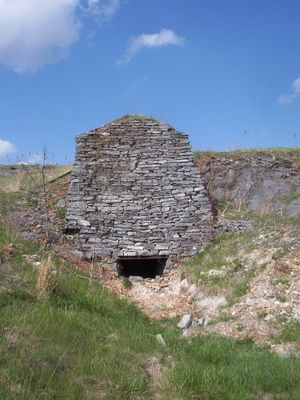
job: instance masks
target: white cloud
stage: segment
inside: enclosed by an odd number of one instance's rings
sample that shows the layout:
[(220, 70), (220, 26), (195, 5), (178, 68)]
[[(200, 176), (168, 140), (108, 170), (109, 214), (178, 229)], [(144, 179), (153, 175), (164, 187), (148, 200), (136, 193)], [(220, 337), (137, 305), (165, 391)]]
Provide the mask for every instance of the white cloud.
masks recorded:
[(14, 153), (16, 152), (16, 148), (14, 144), (8, 141), (0, 139), (0, 159), (2, 159), (9, 155)]
[(278, 103), (283, 104), (291, 104), (295, 98), (297, 96), (294, 94), (286, 94), (281, 96), (277, 98)]
[(295, 94), (300, 94), (300, 78), (298, 78), (293, 82), (292, 87)]
[(170, 45), (183, 46), (185, 41), (185, 39), (177, 35), (174, 31), (166, 29), (162, 29), (159, 33), (149, 34), (142, 34), (138, 36), (130, 38), (128, 44), (127, 49), (123, 57), (119, 60), (117, 64), (124, 64), (130, 62), (133, 57), (142, 49), (146, 47), (147, 48), (157, 48)]
[(282, 95), (277, 99), (278, 103), (283, 104), (291, 104), (300, 94), (300, 77), (295, 80), (294, 80), (292, 84), (290, 93)]
[(69, 49), (73, 43), (79, 39), (80, 33), (80, 29), (83, 24), (83, 16), (89, 15), (102, 20), (111, 18), (120, 6), (121, 0), (0, 0), (0, 63), (19, 72), (35, 70), (48, 63), (56, 62), (67, 56)]
[(87, 9), (88, 13), (89, 13), (97, 18), (99, 18), (102, 20), (110, 19), (116, 12), (119, 8), (121, 4), (121, 0), (87, 0)]
[(47, 63), (57, 61), (66, 56), (69, 48), (78, 38), (79, 34), (80, 23), (75, 14), (75, 11), (78, 4), (78, 0), (53, 0), (49, 1), (33, 0), (0, 0), (0, 62), (5, 65), (19, 71), (33, 70)]

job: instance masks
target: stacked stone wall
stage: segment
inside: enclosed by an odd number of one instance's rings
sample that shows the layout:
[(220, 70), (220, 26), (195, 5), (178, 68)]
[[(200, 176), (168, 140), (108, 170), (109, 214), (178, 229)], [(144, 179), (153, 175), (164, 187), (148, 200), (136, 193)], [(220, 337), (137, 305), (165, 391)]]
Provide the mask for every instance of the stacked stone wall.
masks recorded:
[(73, 235), (73, 239), (78, 251), (86, 258), (104, 259), (114, 263), (119, 256), (169, 256), (168, 266), (185, 256), (193, 255), (211, 240), (213, 233), (213, 217), (212, 206), (199, 171), (194, 163), (187, 135), (179, 132), (168, 125), (149, 120), (130, 118), (117, 121), (77, 137), (77, 147), (76, 158), (67, 200), (67, 232)]

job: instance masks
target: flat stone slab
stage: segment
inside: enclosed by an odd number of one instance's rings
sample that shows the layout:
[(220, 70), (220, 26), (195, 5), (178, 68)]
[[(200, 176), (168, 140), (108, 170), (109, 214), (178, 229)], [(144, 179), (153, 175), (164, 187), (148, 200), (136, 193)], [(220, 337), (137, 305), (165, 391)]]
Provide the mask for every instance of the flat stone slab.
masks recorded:
[(141, 282), (145, 279), (143, 277), (139, 276), (129, 276), (129, 280), (132, 282)]

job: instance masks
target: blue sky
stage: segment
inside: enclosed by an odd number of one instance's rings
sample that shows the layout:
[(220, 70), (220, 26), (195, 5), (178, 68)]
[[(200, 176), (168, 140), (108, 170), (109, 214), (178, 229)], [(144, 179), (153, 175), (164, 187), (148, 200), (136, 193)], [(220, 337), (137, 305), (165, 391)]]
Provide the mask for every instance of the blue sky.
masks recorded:
[(50, 0), (45, 1), (35, 0), (0, 0), (0, 156), (2, 162), (14, 161), (18, 158), (25, 160), (38, 160), (41, 147), (46, 144), (50, 162), (70, 162), (74, 159), (75, 136), (101, 125), (125, 113), (139, 113), (154, 116), (189, 134), (193, 149), (216, 149), (223, 150), (245, 147), (300, 146), (300, 0)]

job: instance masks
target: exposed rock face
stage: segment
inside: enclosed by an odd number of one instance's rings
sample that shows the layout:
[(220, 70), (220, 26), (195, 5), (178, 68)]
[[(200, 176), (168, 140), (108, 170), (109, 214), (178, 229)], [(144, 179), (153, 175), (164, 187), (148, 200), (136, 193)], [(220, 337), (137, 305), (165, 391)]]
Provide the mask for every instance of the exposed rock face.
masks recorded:
[(90, 259), (94, 257), (114, 263), (118, 257), (155, 256), (168, 256), (168, 267), (171, 262), (196, 253), (211, 241), (213, 234), (214, 217), (211, 204), (199, 170), (194, 163), (187, 135), (179, 132), (169, 126), (150, 119), (124, 118), (77, 137), (77, 154), (67, 198), (67, 221), (66, 232), (74, 235), (74, 241), (83, 257)]
[(237, 158), (230, 157), (230, 153), (225, 157), (212, 156), (208, 157), (198, 158), (196, 162), (205, 178), (205, 182), (212, 198), (218, 201), (227, 201), (247, 206), (247, 207), (264, 212), (276, 212), (290, 216), (300, 214), (300, 161), (295, 158), (291, 160), (270, 154), (264, 154), (242, 155)]

